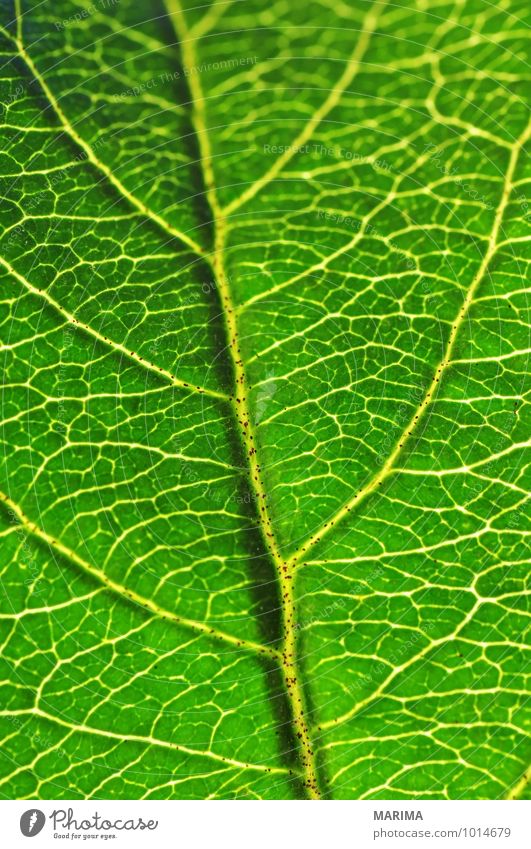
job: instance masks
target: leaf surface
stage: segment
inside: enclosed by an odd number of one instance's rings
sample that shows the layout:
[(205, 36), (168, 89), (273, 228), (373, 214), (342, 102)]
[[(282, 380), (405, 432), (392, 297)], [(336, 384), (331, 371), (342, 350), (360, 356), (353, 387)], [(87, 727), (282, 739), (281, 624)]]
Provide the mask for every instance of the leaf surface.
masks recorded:
[(228, 2), (183, 9), (177, 1), (20, 2), (2, 6), (0, 205), (1, 351), (3, 369), (1, 482), (2, 610), (1, 794), (9, 798), (495, 798), (525, 795), (529, 745), (525, 652), (528, 644), (529, 341), (529, 124), (526, 5), (514, 1), (504, 10), (479, 1), (452, 5)]

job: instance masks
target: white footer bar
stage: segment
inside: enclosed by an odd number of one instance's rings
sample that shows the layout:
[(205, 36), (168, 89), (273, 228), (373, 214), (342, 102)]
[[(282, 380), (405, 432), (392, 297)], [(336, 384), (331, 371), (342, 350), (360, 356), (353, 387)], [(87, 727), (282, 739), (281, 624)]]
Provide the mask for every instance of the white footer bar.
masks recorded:
[(199, 849), (354, 849), (455, 849), (481, 847), (505, 849), (531, 849), (531, 803), (514, 801), (431, 801), (411, 802), (347, 801), (341, 802), (177, 801), (39, 801), (35, 803), (20, 801), (1, 801), (1, 846), (10, 847), (90, 846), (123, 848), (136, 847)]

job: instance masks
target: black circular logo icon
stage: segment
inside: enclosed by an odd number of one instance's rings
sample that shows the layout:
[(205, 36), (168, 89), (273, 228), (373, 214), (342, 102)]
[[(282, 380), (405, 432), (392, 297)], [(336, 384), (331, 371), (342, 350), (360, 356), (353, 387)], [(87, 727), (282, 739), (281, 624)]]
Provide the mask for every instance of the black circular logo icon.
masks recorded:
[(27, 837), (32, 837), (38, 834), (44, 826), (46, 819), (45, 815), (42, 811), (33, 808), (28, 810), (23, 813), (20, 819), (20, 829), (23, 835)]

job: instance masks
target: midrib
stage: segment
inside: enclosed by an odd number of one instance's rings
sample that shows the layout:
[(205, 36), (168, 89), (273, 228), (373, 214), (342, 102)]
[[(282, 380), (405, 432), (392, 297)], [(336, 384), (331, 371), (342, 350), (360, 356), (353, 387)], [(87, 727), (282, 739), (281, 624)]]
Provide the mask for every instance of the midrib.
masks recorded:
[[(296, 643), (294, 581), (295, 570), (282, 558), (269, 512), (247, 395), (247, 381), (239, 343), (239, 334), (234, 304), (224, 262), (226, 242), (227, 219), (218, 201), (214, 174), (212, 153), (205, 115), (205, 100), (198, 74), (191, 72), (186, 75), (191, 96), (192, 120), (199, 149), (202, 175), (214, 224), (214, 239), (212, 265), (222, 307), (228, 349), (234, 375), (235, 389), (231, 401), (247, 459), (249, 479), (256, 501), (258, 517), (265, 547), (273, 561), (279, 586), (281, 599), (283, 634), (280, 668), (291, 712), (294, 737), (298, 742), (304, 787), (310, 799), (320, 799), (322, 794), (318, 782), (315, 757), (306, 716), (305, 698), (297, 658)], [(193, 38), (190, 36), (179, 0), (165, 0), (165, 4), (181, 48), (181, 59), (184, 67), (190, 69), (198, 65)]]

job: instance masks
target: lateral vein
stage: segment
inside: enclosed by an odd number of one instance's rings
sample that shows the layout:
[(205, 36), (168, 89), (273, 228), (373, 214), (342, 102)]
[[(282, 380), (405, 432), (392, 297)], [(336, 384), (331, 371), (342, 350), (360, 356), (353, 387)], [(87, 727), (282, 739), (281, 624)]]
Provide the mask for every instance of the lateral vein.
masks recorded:
[(85, 733), (116, 740), (120, 742), (127, 741), (140, 743), (146, 745), (153, 745), (171, 749), (187, 755), (208, 758), (232, 767), (270, 773), (277, 773), (286, 774), (290, 770), (279, 767), (270, 767), (264, 764), (254, 764), (219, 755), (209, 750), (200, 750), (154, 737), (131, 734), (122, 734), (81, 724), (77, 724), (51, 714), (40, 708), (36, 707), (23, 711), (18, 711), (16, 715), (33, 715), (57, 724), (77, 733)]
[(21, 35), (20, 17), (16, 16), (19, 27), (19, 33), (16, 38), (7, 35), (15, 44), (22, 59), (32, 75), (39, 85), (64, 130), (73, 142), (83, 150), (89, 162), (109, 181), (119, 194), (145, 216), (154, 222), (168, 235), (177, 239), (190, 248), (198, 257), (205, 259), (205, 251), (197, 242), (185, 233), (177, 229), (161, 216), (145, 204), (135, 195), (129, 191), (113, 172), (96, 154), (93, 149), (80, 135), (70, 121), (61, 107), (57, 99), (25, 48)]
[(462, 305), (452, 325), (447, 344), (442, 358), (435, 370), (432, 380), (422, 400), (398, 439), (393, 450), (377, 474), (372, 477), (368, 483), (357, 492), (295, 552), (290, 560), (291, 565), (295, 568), (315, 545), (355, 508), (381, 485), (393, 469), (396, 461), (402, 454), (405, 447), (434, 398), (437, 388), (443, 377), (452, 358), (452, 354), (459, 331), (474, 300), (475, 295), (487, 271), (489, 265), (497, 249), (497, 238), (513, 185), (512, 181), (520, 153), (531, 134), (531, 122), (530, 122), (512, 147), (500, 202), (497, 209), (486, 252), (468, 289)]
[(126, 601), (137, 604), (160, 618), (171, 621), (178, 625), (232, 646), (273, 659), (278, 660), (279, 654), (275, 649), (249, 640), (241, 639), (201, 622), (180, 616), (166, 609), (149, 599), (130, 589), (109, 577), (103, 570), (87, 561), (58, 539), (52, 536), (28, 517), (22, 510), (19, 505), (6, 494), (0, 491), (0, 503), (3, 503), (27, 533), (44, 543)]
[(249, 187), (237, 198), (225, 207), (224, 214), (228, 217), (252, 198), (268, 184), (275, 179), (295, 154), (312, 136), (317, 128), (339, 102), (344, 92), (356, 77), (369, 44), (382, 10), (388, 0), (377, 0), (368, 11), (361, 25), (359, 38), (343, 72), (334, 88), (303, 129), (263, 176)]
[(35, 296), (43, 299), (67, 321), (86, 333), (103, 345), (121, 354), (125, 357), (176, 386), (189, 392), (196, 392), (220, 400), (228, 401), (229, 397), (224, 393), (213, 390), (183, 381), (167, 370), (149, 361), (120, 343), (100, 333), (89, 325), (78, 319), (50, 295), (46, 290), (36, 287), (22, 275), (6, 260), (0, 256), (0, 264), (22, 285)]

